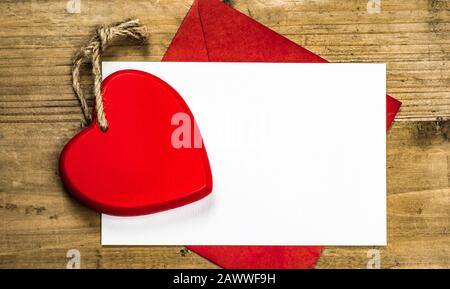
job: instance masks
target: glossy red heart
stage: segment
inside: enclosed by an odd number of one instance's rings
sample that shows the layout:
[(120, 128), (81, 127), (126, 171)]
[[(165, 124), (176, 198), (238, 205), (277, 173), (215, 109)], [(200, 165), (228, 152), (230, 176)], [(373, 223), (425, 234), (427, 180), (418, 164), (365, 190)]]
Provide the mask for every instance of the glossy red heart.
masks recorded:
[(172, 144), (172, 134), (176, 128), (172, 123), (173, 116), (178, 113), (186, 114), (194, 122), (192, 113), (180, 95), (167, 83), (155, 76), (141, 71), (126, 70), (113, 73), (102, 82), (104, 108), (108, 123), (108, 129), (105, 133), (101, 131), (96, 120), (68, 142), (60, 156), (60, 173), (65, 186), (74, 197), (87, 206), (103, 213), (125, 216), (148, 214), (181, 206), (202, 198), (212, 192), (212, 178), (207, 154), (204, 145), (198, 146), (178, 148)]

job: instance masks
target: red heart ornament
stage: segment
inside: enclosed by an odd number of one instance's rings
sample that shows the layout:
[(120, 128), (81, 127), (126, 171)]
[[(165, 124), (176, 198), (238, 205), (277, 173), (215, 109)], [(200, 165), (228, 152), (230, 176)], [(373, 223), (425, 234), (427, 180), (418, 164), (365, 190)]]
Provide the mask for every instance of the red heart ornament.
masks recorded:
[(173, 208), (193, 202), (206, 196), (212, 191), (212, 177), (208, 158), (204, 145), (178, 148), (172, 144), (172, 135), (176, 127), (172, 124), (173, 116), (180, 113), (184, 114), (190, 118), (191, 123), (195, 124), (191, 111), (180, 95), (167, 83), (155, 76), (141, 71), (124, 70), (115, 73), (106, 78), (102, 84), (104, 110), (108, 121), (108, 132), (102, 132), (96, 120), (68, 142), (60, 156), (60, 175), (68, 191), (83, 204), (102, 213), (125, 216), (148, 214)]

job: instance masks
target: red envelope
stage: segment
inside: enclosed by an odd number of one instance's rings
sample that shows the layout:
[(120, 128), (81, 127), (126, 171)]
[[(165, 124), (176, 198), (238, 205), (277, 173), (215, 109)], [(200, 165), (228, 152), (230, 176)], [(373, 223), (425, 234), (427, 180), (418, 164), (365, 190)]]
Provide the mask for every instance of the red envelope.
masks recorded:
[[(234, 9), (216, 0), (195, 0), (192, 6), (164, 56), (162, 61), (228, 62), (327, 62), (327, 61)], [(323, 246), (188, 246), (188, 248), (222, 267), (230, 269), (249, 268), (313, 268), (323, 248)], [(390, 126), (401, 104), (399, 101), (387, 96), (387, 128)], [(230, 75), (228, 81), (233, 81), (233, 75)]]

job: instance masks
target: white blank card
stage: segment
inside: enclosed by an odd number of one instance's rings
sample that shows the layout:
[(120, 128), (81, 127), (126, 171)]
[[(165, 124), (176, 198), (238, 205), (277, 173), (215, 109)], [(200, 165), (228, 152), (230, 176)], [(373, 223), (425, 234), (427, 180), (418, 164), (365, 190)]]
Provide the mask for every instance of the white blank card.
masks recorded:
[(200, 63), (152, 62), (103, 62), (103, 78), (117, 70), (130, 69), (142, 70), (157, 76), (177, 90), (189, 106), (199, 126), (210, 161), (213, 178), (213, 192), (207, 197), (194, 203), (167, 211), (139, 217), (116, 217), (102, 214), (102, 245), (386, 245), (386, 117), (385, 64), (311, 64), (289, 63)]

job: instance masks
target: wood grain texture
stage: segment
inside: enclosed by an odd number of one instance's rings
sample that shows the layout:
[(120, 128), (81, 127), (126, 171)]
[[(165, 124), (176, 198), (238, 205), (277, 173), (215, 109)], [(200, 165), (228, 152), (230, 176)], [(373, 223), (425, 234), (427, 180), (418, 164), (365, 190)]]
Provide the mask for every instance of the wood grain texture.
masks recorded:
[[(63, 145), (81, 128), (82, 114), (70, 87), (70, 65), (74, 52), (88, 40), (95, 26), (137, 16), (148, 28), (150, 45), (142, 48), (129, 43), (117, 43), (107, 51), (106, 60), (160, 60), (193, 0), (151, 0), (105, 1), (81, 0), (81, 14), (71, 14), (66, 11), (67, 1), (59, 0), (0, 1), (0, 4), (0, 117), (0, 267), (24, 267), (65, 268), (67, 260), (66, 251), (73, 248), (81, 250), (81, 268), (212, 268), (216, 266), (182, 247), (100, 247), (100, 215), (84, 208), (66, 194), (61, 184), (57, 170), (58, 157)], [(450, 38), (450, 3), (444, 0), (382, 0), (380, 14), (368, 14), (365, 0), (293, 0), (237, 0), (232, 3), (237, 9), (333, 62), (387, 62), (388, 73), (387, 86), (390, 94), (403, 102), (403, 106), (388, 136), (388, 246), (381, 248), (381, 268), (450, 267)], [(368, 247), (327, 247), (317, 263), (318, 268), (366, 268)], [(87, 91), (93, 86), (86, 66), (82, 82)]]

